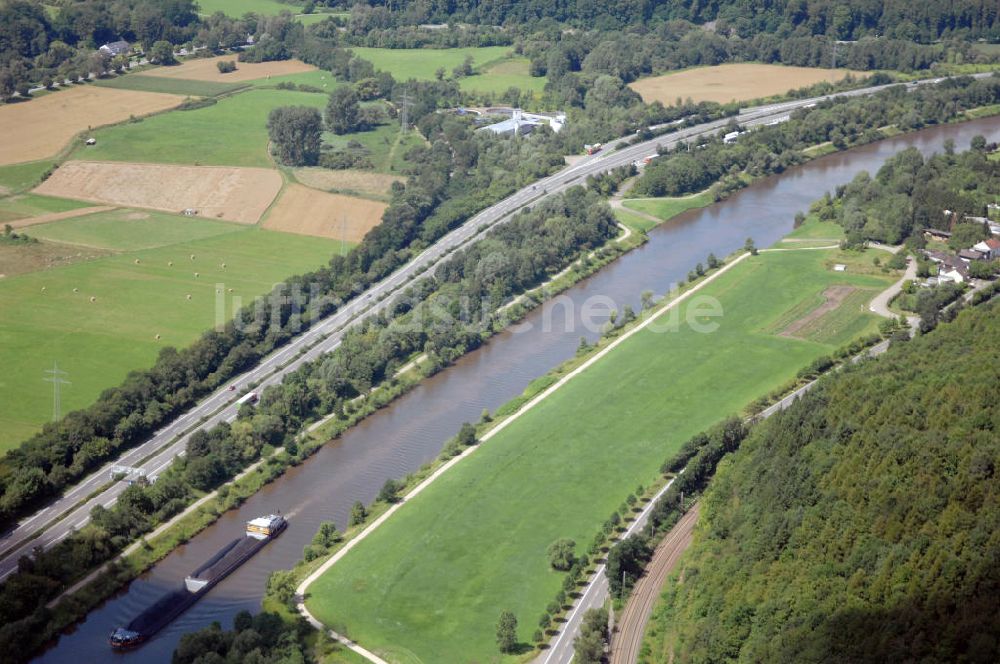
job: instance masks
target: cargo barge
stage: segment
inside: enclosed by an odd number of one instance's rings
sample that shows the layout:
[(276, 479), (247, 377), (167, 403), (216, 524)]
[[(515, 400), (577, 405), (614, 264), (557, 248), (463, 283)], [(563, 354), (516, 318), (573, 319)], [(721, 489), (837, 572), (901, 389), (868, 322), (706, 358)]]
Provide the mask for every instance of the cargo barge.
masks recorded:
[(286, 521), (280, 514), (256, 518), (246, 523), (246, 535), (229, 543), (185, 579), (183, 587), (167, 593), (125, 626), (116, 628), (108, 637), (109, 644), (113, 650), (125, 650), (137, 647), (150, 638), (196, 602), (214, 586), (245, 562), (284, 530), (288, 526)]

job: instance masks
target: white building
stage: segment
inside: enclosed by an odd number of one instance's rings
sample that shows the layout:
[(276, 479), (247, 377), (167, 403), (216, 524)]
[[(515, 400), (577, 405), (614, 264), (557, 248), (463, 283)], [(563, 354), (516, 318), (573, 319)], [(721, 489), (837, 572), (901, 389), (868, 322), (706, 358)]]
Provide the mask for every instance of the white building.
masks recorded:
[[(548, 125), (554, 132), (558, 133), (566, 123), (566, 115), (561, 113), (551, 114), (539, 114), (527, 113), (520, 109), (510, 109), (511, 118), (482, 128), (481, 131), (489, 131), (497, 135), (509, 136), (526, 135), (539, 126)], [(506, 113), (507, 109), (502, 109), (500, 113)]]

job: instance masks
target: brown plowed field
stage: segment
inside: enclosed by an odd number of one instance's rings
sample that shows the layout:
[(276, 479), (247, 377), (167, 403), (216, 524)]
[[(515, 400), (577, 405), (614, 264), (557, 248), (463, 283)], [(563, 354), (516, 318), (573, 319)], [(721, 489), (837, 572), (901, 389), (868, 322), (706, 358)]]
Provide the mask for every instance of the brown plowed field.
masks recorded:
[(288, 187), (271, 210), (263, 224), (264, 228), (292, 233), (345, 240), (352, 242), (359, 242), (369, 230), (380, 223), (386, 204), (360, 198), (323, 192), (293, 183)]
[(124, 90), (88, 85), (81, 85), (46, 95), (27, 102), (0, 105), (0, 165), (11, 164), (42, 159), (57, 154), (75, 134), (85, 130), (126, 120), (131, 116), (141, 116), (173, 107), (183, 101), (183, 97), (167, 94)]
[(301, 183), (313, 188), (328, 191), (354, 192), (360, 195), (381, 196), (386, 197), (390, 195), (392, 183), (397, 181), (405, 183), (405, 178), (400, 176), (357, 170), (333, 170), (321, 168), (303, 168), (295, 170), (295, 177)]
[(68, 161), (56, 170), (54, 174), (35, 189), (36, 193), (118, 206), (147, 208), (177, 213), (189, 208), (196, 210), (198, 216), (252, 224), (257, 222), (281, 189), (282, 179), (277, 171), (258, 168), (207, 167), (111, 162)]
[(724, 103), (768, 97), (824, 81), (838, 81), (850, 73), (858, 77), (865, 77), (865, 73), (842, 69), (835, 70), (816, 68), (744, 63), (738, 63), (698, 68), (639, 80), (628, 85), (648, 103), (659, 101), (665, 105), (673, 105), (678, 98), (684, 99), (691, 98), (694, 102), (709, 101)]
[(218, 61), (237, 61), (236, 55), (226, 55), (217, 57), (192, 59), (176, 66), (160, 67), (143, 72), (144, 75), (228, 83), (242, 82), (281, 75), (315, 71), (316, 67), (297, 60), (290, 60), (253, 63), (236, 62), (237, 70), (226, 74), (220, 73), (217, 66)]

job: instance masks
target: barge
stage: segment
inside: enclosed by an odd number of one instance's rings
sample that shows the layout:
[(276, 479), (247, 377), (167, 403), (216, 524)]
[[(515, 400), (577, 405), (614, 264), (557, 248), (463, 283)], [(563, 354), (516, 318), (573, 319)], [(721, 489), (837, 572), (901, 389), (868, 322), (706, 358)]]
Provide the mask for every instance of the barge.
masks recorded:
[(185, 579), (183, 587), (167, 593), (126, 625), (115, 629), (108, 637), (109, 644), (113, 650), (125, 650), (137, 647), (149, 639), (196, 602), (213, 587), (250, 558), (287, 527), (287, 522), (281, 515), (268, 515), (247, 522), (245, 536), (231, 541)]

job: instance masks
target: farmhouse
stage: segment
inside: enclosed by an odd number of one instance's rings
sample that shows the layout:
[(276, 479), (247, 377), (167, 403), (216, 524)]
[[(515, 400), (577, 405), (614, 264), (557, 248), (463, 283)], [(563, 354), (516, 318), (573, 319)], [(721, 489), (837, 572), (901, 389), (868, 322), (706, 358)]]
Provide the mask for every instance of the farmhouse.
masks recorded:
[(98, 50), (103, 53), (109, 56), (114, 57), (121, 55), (126, 55), (130, 52), (131, 48), (130, 44), (127, 41), (121, 40), (101, 45)]
[(989, 238), (978, 243), (971, 248), (974, 250), (983, 253), (985, 259), (990, 260), (1000, 258), (1000, 240), (993, 238)]
[(968, 262), (971, 261), (977, 261), (982, 260), (986, 257), (984, 253), (975, 249), (964, 249), (958, 252), (958, 257), (963, 260)]

